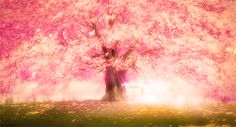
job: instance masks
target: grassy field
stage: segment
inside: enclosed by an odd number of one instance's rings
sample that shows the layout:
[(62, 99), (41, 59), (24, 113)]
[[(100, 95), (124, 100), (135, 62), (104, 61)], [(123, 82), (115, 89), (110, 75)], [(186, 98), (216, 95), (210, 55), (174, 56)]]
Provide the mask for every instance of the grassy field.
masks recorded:
[(113, 102), (91, 101), (85, 101), (83, 102), (58, 102), (36, 103), (28, 103), (5, 105), (7, 104), (0, 105), (0, 127), (10, 126), (13, 127), (88, 127), (92, 126), (109, 127), (113, 127), (117, 126), (124, 127), (177, 127), (181, 126), (185, 127), (193, 127), (197, 126), (210, 127), (236, 127), (236, 106), (228, 104), (229, 105), (220, 104), (216, 105), (210, 104), (199, 106), (191, 106), (177, 107), (161, 105), (130, 104), (122, 102)]

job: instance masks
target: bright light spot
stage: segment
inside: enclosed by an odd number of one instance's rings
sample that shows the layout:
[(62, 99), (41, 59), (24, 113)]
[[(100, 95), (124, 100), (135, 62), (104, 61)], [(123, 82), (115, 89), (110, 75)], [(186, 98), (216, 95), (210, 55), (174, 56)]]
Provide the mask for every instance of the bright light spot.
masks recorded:
[(183, 105), (184, 104), (186, 100), (184, 96), (180, 95), (176, 97), (176, 101), (175, 104), (178, 105)]
[(194, 105), (198, 104), (203, 101), (201, 100), (203, 99), (201, 93), (196, 88), (191, 85), (181, 81), (179, 82), (164, 81), (160, 79), (155, 79), (157, 80), (151, 79), (139, 79), (139, 80), (126, 84), (127, 94), (128, 98), (131, 103), (155, 104), (175, 105), (177, 106), (190, 105)]

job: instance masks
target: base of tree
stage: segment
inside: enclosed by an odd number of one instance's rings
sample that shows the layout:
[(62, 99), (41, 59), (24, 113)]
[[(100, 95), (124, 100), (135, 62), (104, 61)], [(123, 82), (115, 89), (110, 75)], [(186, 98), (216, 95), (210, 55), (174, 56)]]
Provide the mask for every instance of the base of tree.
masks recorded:
[(122, 88), (115, 87), (111, 90), (107, 91), (106, 92), (102, 99), (104, 101), (121, 101), (125, 99), (124, 92), (122, 89)]

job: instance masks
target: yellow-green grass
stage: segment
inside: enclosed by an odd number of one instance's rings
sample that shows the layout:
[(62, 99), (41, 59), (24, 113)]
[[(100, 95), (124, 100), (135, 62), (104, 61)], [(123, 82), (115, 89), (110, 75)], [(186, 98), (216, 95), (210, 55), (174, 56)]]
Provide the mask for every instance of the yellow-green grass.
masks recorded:
[(4, 104), (0, 105), (0, 127), (8, 126), (27, 127), (32, 127), (36, 126), (43, 127), (88, 127), (92, 126), (109, 127), (114, 127), (118, 126), (123, 127), (172, 127), (184, 126), (193, 127), (199, 126), (208, 127), (236, 127), (236, 105), (230, 104), (210, 104), (186, 106), (177, 106), (142, 104), (131, 104), (124, 102), (113, 102), (93, 101), (75, 102), (71, 101), (69, 102), (55, 102), (33, 103), (9, 104)]

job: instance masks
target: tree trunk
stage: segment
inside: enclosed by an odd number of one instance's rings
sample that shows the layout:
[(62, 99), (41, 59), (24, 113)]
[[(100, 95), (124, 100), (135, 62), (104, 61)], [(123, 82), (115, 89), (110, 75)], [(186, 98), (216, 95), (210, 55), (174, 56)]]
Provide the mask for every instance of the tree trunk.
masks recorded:
[(103, 100), (110, 101), (119, 101), (124, 99), (124, 88), (122, 87), (122, 83), (119, 76), (120, 76), (119, 74), (114, 67), (108, 66), (110, 67), (106, 67), (105, 75), (105, 79), (106, 89), (105, 94), (103, 98)]

